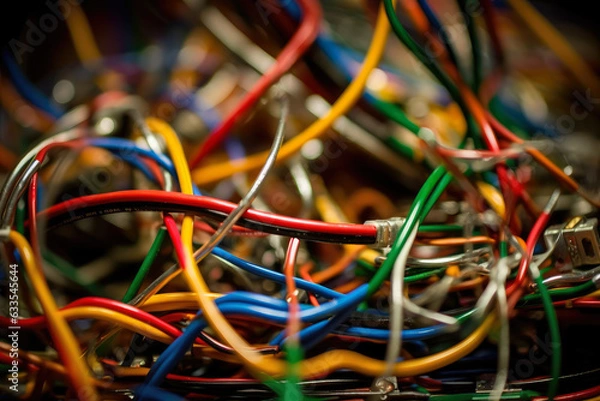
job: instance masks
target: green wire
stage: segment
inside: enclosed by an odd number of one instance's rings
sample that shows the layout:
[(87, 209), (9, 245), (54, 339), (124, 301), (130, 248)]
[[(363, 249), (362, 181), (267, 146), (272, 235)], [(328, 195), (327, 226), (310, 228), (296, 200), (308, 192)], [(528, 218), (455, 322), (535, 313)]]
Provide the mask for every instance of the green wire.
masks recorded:
[[(427, 279), (433, 276), (441, 274), (448, 268), (444, 267), (436, 269), (426, 271), (422, 273), (411, 275), (407, 275), (405, 278), (404, 282), (407, 283), (411, 283), (416, 282)], [(423, 269), (418, 269), (421, 270)]]
[(397, 106), (389, 102), (387, 102), (375, 97), (373, 97), (372, 105), (379, 111), (387, 117), (393, 121), (397, 123), (406, 128), (414, 134), (418, 134), (420, 130), (420, 127), (409, 119), (404, 112), (404, 111)]
[(429, 213), (435, 205), (437, 201), (441, 196), (451, 182), (453, 178), (451, 174), (447, 172), (444, 167), (445, 173), (440, 182), (435, 188), (424, 206), (420, 221), (423, 222), (425, 218)]
[(465, 117), (468, 128), (468, 132), (474, 137), (477, 129), (462, 97), (458, 89), (451, 79), (427, 53), (417, 43), (412, 37), (404, 28), (399, 20), (398, 20), (394, 6), (394, 0), (384, 0), (385, 10), (392, 29), (404, 45), (418, 58), (421, 63), (427, 67), (434, 76), (448, 91), (450, 95), (459, 106)]
[[(420, 130), (420, 127), (409, 119), (401, 108), (393, 104), (374, 97), (373, 98), (372, 105), (386, 117), (404, 127), (417, 136)], [(414, 152), (412, 148), (399, 141), (397, 137), (391, 136), (385, 139), (388, 146), (389, 146), (403, 155), (412, 160), (414, 160)]]
[(401, 142), (395, 136), (391, 136), (385, 139), (385, 143), (391, 148), (396, 151), (400, 154), (414, 161), (414, 152), (412, 148)]
[[(592, 281), (589, 281), (585, 283), (574, 287), (551, 290), (550, 291), (546, 289), (545, 284), (543, 287), (554, 302), (571, 299), (587, 295), (597, 290), (596, 284)], [(539, 293), (531, 294), (522, 297), (517, 305), (520, 306), (528, 306), (543, 303), (543, 294), (542, 287), (539, 287), (539, 283), (538, 282)]]
[(298, 365), (303, 358), (303, 349), (297, 344), (296, 344), (286, 346), (286, 358), (288, 365), (288, 370), (284, 387), (283, 401), (296, 401), (303, 400), (304, 396), (299, 385), (300, 379), (298, 369), (297, 370)]
[(480, 46), (480, 41), (475, 22), (469, 11), (468, 2), (474, 0), (457, 0), (462, 13), (468, 31), (472, 52), (472, 59), (473, 77), (472, 88), (474, 93), (478, 93), (478, 90), (481, 84), (483, 74), (482, 69), (482, 58)]
[(439, 225), (425, 225), (419, 226), (418, 232), (429, 233), (434, 232), (445, 232), (462, 231), (463, 227), (460, 225), (450, 225), (452, 224), (445, 225), (441, 224)]
[[(557, 393), (561, 367), (561, 342), (559, 324), (555, 309), (549, 292), (542, 279), (541, 275), (538, 275), (535, 279), (540, 293), (549, 327), (552, 345), (551, 364), (551, 368), (552, 378), (549, 385), (548, 392), (548, 400), (552, 401)], [(594, 287), (594, 289), (596, 284), (592, 283)]]
[(164, 228), (160, 228), (150, 248), (137, 273), (122, 299), (122, 303), (128, 303), (135, 297), (141, 287), (142, 284), (157, 256), (161, 248), (166, 236), (166, 231)]
[(499, 244), (499, 249), (500, 257), (503, 258), (508, 256), (508, 244), (505, 240), (501, 240)]
[(95, 283), (86, 283), (82, 281), (78, 272), (77, 268), (70, 263), (49, 250), (44, 250), (42, 253), (44, 260), (53, 266), (71, 281), (77, 284), (88, 291), (91, 294), (97, 296), (102, 296), (103, 292), (102, 288)]
[(367, 296), (370, 296), (377, 291), (377, 290), (388, 277), (393, 267), (394, 262), (398, 256), (401, 250), (406, 244), (410, 233), (421, 216), (425, 203), (429, 198), (432, 193), (443, 178), (446, 173), (446, 169), (441, 166), (434, 170), (417, 195), (412, 205), (405, 222), (402, 226), (400, 232), (385, 261), (368, 284)]

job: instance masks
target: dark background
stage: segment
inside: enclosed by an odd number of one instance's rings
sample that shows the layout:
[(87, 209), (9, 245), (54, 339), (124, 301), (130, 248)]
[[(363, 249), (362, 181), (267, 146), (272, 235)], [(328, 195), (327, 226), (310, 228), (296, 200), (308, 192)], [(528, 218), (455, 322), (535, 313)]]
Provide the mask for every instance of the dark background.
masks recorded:
[[(600, 25), (597, 21), (597, 14), (595, 2), (583, 0), (544, 0), (542, 1), (533, 1), (536, 7), (552, 20), (563, 19), (580, 26), (597, 36), (600, 32)], [(38, 16), (48, 11), (45, 0), (4, 1), (2, 12), (0, 12), (0, 26), (1, 32), (0, 43), (5, 44), (12, 38), (19, 38), (27, 18)], [(110, 7), (112, 2), (121, 6), (125, 3), (132, 7), (138, 7), (154, 3), (158, 0), (151, 0), (143, 2), (128, 0), (85, 0), (82, 4), (83, 8), (90, 11), (97, 7)], [(505, 2), (500, 0), (493, 0), (496, 4), (501, 5)], [(168, 0), (167, 2), (179, 3), (179, 0)], [(49, 0), (56, 3), (56, 0)]]

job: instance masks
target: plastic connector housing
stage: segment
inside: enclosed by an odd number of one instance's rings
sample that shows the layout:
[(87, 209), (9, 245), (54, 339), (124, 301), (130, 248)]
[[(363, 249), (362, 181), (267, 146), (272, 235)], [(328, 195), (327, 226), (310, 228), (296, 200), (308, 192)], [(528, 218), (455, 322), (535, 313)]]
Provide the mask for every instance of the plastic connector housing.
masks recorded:
[(556, 262), (556, 266), (562, 271), (569, 271), (579, 266), (600, 264), (600, 237), (598, 231), (598, 218), (587, 219), (584, 217), (575, 217), (565, 224), (551, 226), (546, 230), (544, 235), (546, 244), (548, 248), (554, 247), (553, 254)]

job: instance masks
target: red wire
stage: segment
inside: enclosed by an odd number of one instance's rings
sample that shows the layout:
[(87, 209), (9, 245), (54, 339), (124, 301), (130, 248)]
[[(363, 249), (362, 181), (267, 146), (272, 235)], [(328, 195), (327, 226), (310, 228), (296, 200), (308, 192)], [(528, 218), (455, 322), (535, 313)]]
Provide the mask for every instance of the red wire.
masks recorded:
[(150, 158), (143, 156), (140, 157), (140, 158), (144, 164), (148, 167), (157, 181), (159, 188), (164, 188), (164, 176), (162, 175), (162, 171), (160, 167), (156, 162), (156, 161)]
[(296, 238), (290, 238), (288, 247), (284, 263), (284, 270), (287, 292), (290, 299), (289, 304), (289, 316), (287, 330), (288, 330), (287, 335), (291, 338), (295, 338), (297, 342), (296, 336), (300, 329), (299, 308), (299, 304), (296, 292), (296, 287), (294, 279), (295, 273), (294, 275), (296, 261), (299, 249), (300, 240)]
[[(35, 261), (38, 266), (42, 266), (42, 261), (38, 238), (37, 227), (37, 220), (36, 216), (37, 208), (37, 184), (38, 174), (36, 171), (32, 177), (29, 187), (28, 200), (28, 210), (31, 222), (29, 227), (30, 233), (30, 237), (29, 239), (31, 248)], [(64, 347), (63, 342), (59, 341), (54, 341), (55, 347), (60, 358), (66, 365), (68, 371), (73, 368), (69, 362), (69, 358), (66, 357), (67, 351)], [(55, 339), (61, 334), (53, 330), (53, 325), (50, 329), (51, 338)], [(45, 152), (40, 152), (36, 159), (41, 162), (45, 156)], [(45, 147), (46, 151), (51, 148), (51, 146)]]
[[(586, 400), (593, 397), (600, 395), (600, 386), (596, 386), (594, 387), (576, 392), (565, 394), (555, 396), (554, 399), (556, 401), (573, 401)], [(534, 397), (531, 401), (544, 401), (548, 400), (548, 397)]]
[(572, 308), (593, 309), (600, 308), (600, 300), (593, 298), (581, 298), (579, 299), (571, 300), (554, 302), (555, 307), (563, 307), (571, 309)]
[(184, 245), (180, 236), (180, 233), (177, 224), (173, 218), (170, 214), (165, 214), (164, 218), (164, 222), (175, 249), (175, 252), (180, 263), (182, 270), (192, 266), (186, 266), (186, 261), (187, 259), (185, 253)]
[(548, 222), (550, 218), (550, 211), (544, 210), (536, 221), (530, 232), (526, 242), (527, 250), (527, 255), (522, 258), (518, 270), (516, 278), (507, 289), (507, 297), (514, 293), (517, 289), (522, 288), (526, 285), (528, 280), (527, 275), (529, 262), (532, 259), (535, 246)]
[[(233, 236), (246, 237), (264, 237), (268, 235), (268, 234), (260, 232), (243, 227), (238, 226), (234, 226), (229, 234)], [(195, 230), (203, 231), (209, 234), (214, 234), (217, 230), (211, 226), (207, 223), (202, 221), (194, 221), (194, 226)], [(181, 219), (175, 219), (180, 223)]]
[[(181, 331), (157, 317), (136, 307), (112, 299), (97, 297), (83, 297), (61, 308), (61, 310), (67, 310), (76, 307), (97, 307), (117, 312), (131, 317), (142, 322), (146, 323), (172, 337), (176, 338), (181, 335)], [(38, 329), (46, 326), (47, 322), (44, 315), (27, 318), (19, 318), (18, 325), (25, 329)], [(10, 326), (10, 319), (6, 317), (0, 317), (0, 324)], [(206, 345), (204, 341), (196, 338), (196, 343)]]
[(222, 142), (236, 122), (247, 113), (247, 112), (267, 90), (271, 86), (297, 62), (315, 40), (319, 32), (322, 13), (319, 3), (314, 0), (298, 0), (302, 12), (303, 18), (298, 29), (267, 72), (263, 75), (255, 85), (211, 133), (190, 162), (190, 168), (194, 168), (200, 164), (204, 157)]
[[(0, 363), (7, 365), (11, 365), (13, 362), (11, 361), (15, 360), (9, 356), (10, 355), (3, 353), (5, 352), (0, 352)], [(11, 323), (7, 324), (10, 325), (10, 324)], [(8, 352), (10, 351), (5, 351)], [(8, 320), (10, 320), (9, 318)], [(8, 327), (7, 325), (6, 327)]]
[[(172, 192), (167, 192), (155, 190), (126, 190), (102, 194), (90, 195), (68, 200), (59, 204), (54, 205), (38, 214), (39, 218), (51, 218), (66, 213), (74, 212), (81, 208), (93, 206), (100, 206), (116, 202), (126, 204), (152, 201), (177, 206), (183, 206), (216, 211), (227, 214), (231, 213), (238, 204), (206, 196), (195, 196)], [(300, 231), (352, 236), (372, 237), (374, 242), (378, 231), (374, 226), (358, 224), (338, 223), (333, 223), (290, 217), (257, 210), (249, 209), (242, 217), (274, 226)]]
[(174, 374), (169, 374), (165, 377), (169, 380), (181, 381), (190, 382), (204, 383), (208, 382), (223, 383), (258, 383), (257, 379), (243, 378), (223, 378), (215, 377), (217, 378), (206, 377), (186, 376)]
[(503, 64), (505, 59), (504, 54), (503, 47), (500, 38), (497, 21), (497, 16), (495, 12), (494, 7), (491, 0), (481, 0), (480, 2), (483, 9), (483, 13), (486, 24), (488, 28), (488, 33), (490, 37), (495, 56), (499, 64)]

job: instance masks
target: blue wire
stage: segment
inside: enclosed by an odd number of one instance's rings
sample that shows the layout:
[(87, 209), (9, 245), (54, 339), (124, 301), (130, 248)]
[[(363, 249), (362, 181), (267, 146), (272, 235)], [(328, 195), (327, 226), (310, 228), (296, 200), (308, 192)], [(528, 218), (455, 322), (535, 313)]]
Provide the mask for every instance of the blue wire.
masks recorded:
[[(126, 162), (142, 172), (144, 176), (153, 182), (156, 182), (156, 178), (152, 172), (148, 167), (140, 158), (133, 155), (120, 155), (121, 158)], [(116, 153), (111, 151), (112, 154)]]
[[(276, 272), (237, 257), (227, 252), (220, 248), (214, 248), (213, 255), (229, 262), (249, 273), (281, 284), (285, 284), (285, 277), (282, 273)], [(330, 299), (340, 298), (343, 294), (339, 293), (324, 286), (317, 284), (298, 278), (294, 278), (297, 287), (301, 289), (319, 296)]]
[(114, 152), (115, 155), (122, 158), (134, 154), (151, 158), (155, 160), (159, 165), (162, 168), (168, 171), (171, 175), (176, 176), (174, 167), (171, 161), (163, 155), (159, 155), (149, 150), (141, 148), (131, 141), (123, 138), (114, 138), (92, 138), (87, 141), (90, 145), (103, 148)]
[(19, 94), (38, 108), (51, 115), (53, 118), (58, 119), (64, 114), (62, 110), (47, 97), (25, 77), (16, 62), (7, 50), (2, 51), (2, 59), (9, 73), (11, 80)]
[[(350, 61), (362, 62), (364, 56), (353, 50), (345, 47), (334, 40), (326, 33), (320, 32), (315, 41), (315, 43), (338, 69), (344, 76), (349, 83), (354, 77), (354, 75), (350, 68)], [(301, 11), (296, 1), (291, 1), (281, 1), (282, 5), (290, 16), (298, 21), (301, 17)], [(441, 104), (445, 105), (450, 103), (451, 99), (443, 87), (440, 84), (432, 83), (436, 89), (437, 101)], [(399, 77), (404, 81), (414, 84), (420, 81), (393, 68), (382, 66), (383, 70), (390, 72)], [(363, 94), (364, 99), (369, 103), (373, 103), (376, 97), (366, 90)]]
[(170, 392), (157, 387), (143, 386), (143, 385), (136, 388), (136, 399), (147, 401), (185, 401), (185, 398)]
[[(319, 307), (312, 307), (308, 305), (301, 305), (300, 317), (303, 322), (316, 322), (320, 319), (335, 315), (333, 319), (317, 323), (300, 332), (300, 341), (309, 345), (314, 345), (311, 336), (322, 336), (328, 334), (342, 323), (367, 293), (367, 285), (363, 285), (346, 296), (338, 300), (331, 301)], [(258, 294), (242, 292), (234, 292), (216, 299), (215, 303), (223, 315), (241, 315), (248, 316), (278, 324), (286, 324), (288, 320), (287, 302)], [(145, 382), (148, 385), (160, 385), (168, 373), (174, 369), (178, 362), (192, 345), (202, 330), (208, 326), (200, 311), (197, 316), (184, 331), (160, 356), (150, 371)], [(439, 325), (427, 328), (407, 330), (403, 331), (403, 336), (406, 342), (426, 339), (446, 332), (446, 326)], [(376, 334), (378, 338), (389, 339), (389, 331), (364, 328), (350, 328), (345, 333), (351, 335), (357, 332), (361, 334)]]
[(435, 31), (439, 34), (443, 44), (447, 51), (448, 55), (453, 63), (459, 68), (458, 58), (452, 47), (446, 30), (443, 26), (440, 21), (437, 17), (434, 11), (430, 6), (427, 0), (417, 0), (420, 7), (433, 27)]
[[(132, 155), (144, 156), (151, 158), (157, 162), (161, 168), (165, 169), (169, 174), (176, 178), (177, 177), (173, 163), (166, 156), (157, 154), (149, 150), (138, 147), (136, 144), (129, 140), (121, 138), (92, 138), (87, 141), (90, 145), (106, 149), (111, 151), (117, 156), (126, 160), (126, 158)], [(193, 183), (193, 191), (195, 195), (202, 195), (197, 186)], [(151, 174), (149, 169), (147, 174)]]
[[(300, 331), (298, 334), (302, 348), (306, 350), (311, 349), (323, 340), (327, 335), (331, 333), (347, 320), (356, 308), (359, 302), (357, 303), (331, 318), (331, 319), (319, 322)], [(313, 330), (307, 330), (313, 328)]]

